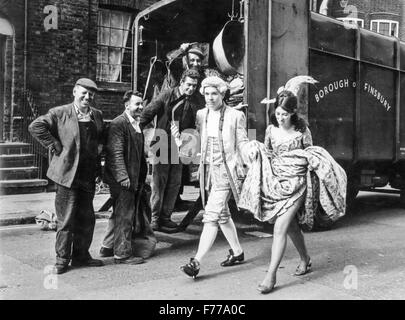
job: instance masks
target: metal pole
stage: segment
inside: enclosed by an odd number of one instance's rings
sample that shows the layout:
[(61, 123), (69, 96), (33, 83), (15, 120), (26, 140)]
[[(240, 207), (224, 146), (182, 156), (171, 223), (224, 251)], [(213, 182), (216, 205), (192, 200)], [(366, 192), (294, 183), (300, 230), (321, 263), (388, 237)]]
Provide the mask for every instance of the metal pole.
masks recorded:
[(136, 18), (132, 26), (132, 49), (133, 47), (132, 54), (132, 64), (131, 68), (132, 74), (132, 90), (138, 90), (137, 77), (138, 69), (137, 65), (138, 47), (138, 37), (136, 25), (138, 21)]
[[(271, 96), (271, 73), (272, 51), (272, 0), (269, 1), (268, 16), (268, 45), (267, 56), (268, 54), (267, 61), (267, 97), (270, 98)], [(266, 104), (266, 127), (269, 123), (269, 112), (270, 104)]]
[(27, 47), (27, 43), (28, 35), (27, 37), (28, 27), (28, 0), (25, 0), (25, 17), (24, 36), (24, 76), (23, 74), (24, 80), (23, 86), (24, 92), (25, 92), (27, 88), (27, 58), (28, 52)]

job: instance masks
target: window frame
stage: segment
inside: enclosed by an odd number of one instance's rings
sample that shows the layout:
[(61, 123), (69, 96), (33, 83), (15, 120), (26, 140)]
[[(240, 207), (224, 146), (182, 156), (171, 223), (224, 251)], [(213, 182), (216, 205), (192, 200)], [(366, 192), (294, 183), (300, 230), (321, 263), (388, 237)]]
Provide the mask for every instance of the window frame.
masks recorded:
[[(378, 33), (381, 34), (388, 36), (392, 36), (397, 37), (399, 36), (399, 22), (394, 20), (384, 19), (374, 19), (370, 20), (370, 30)], [(380, 32), (380, 23), (388, 23), (389, 25), (389, 33), (388, 35), (381, 33)], [(395, 35), (392, 35), (392, 27), (394, 25), (396, 25)], [(377, 25), (377, 30), (375, 31), (373, 29), (373, 24), (376, 23)]]
[[(124, 10), (119, 8), (99, 7), (97, 14), (97, 50), (96, 73), (96, 81), (98, 82), (107, 84), (115, 86), (119, 85), (124, 86), (132, 84), (132, 67), (133, 61), (132, 57), (133, 53), (132, 36), (132, 28), (135, 17), (135, 13)], [(131, 15), (130, 19), (129, 28), (127, 29), (123, 24), (121, 28), (111, 26), (111, 13), (129, 14)], [(102, 74), (99, 71), (100, 65), (113, 66), (119, 66), (120, 70), (117, 80), (113, 81), (101, 77)], [(119, 46), (111, 45), (111, 30), (121, 30), (121, 33), (128, 32), (126, 43)], [(110, 48), (116, 49), (120, 49), (122, 55), (120, 64), (114, 64), (110, 63), (109, 58), (109, 52)], [(109, 29), (108, 35), (109, 39), (108, 44), (101, 43), (100, 34), (100, 29), (102, 28)], [(107, 62), (99, 61), (99, 52), (100, 48), (107, 48)], [(104, 12), (108, 12), (109, 26), (102, 25), (101, 23), (100, 15)], [(122, 76), (123, 78), (123, 67), (129, 68), (129, 78), (127, 81), (123, 81)], [(129, 63), (124, 64), (124, 56), (128, 55), (128, 50), (131, 57)], [(126, 45), (130, 42), (130, 46)], [(125, 50), (123, 55), (123, 50)]]

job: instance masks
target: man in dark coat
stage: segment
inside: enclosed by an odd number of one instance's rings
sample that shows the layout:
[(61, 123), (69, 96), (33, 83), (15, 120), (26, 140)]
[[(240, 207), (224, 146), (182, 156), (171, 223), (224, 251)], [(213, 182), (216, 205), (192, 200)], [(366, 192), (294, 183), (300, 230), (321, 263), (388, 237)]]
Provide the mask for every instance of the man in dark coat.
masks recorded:
[(155, 157), (151, 159), (152, 163), (152, 193), (151, 198), (152, 218), (151, 225), (154, 230), (158, 230), (162, 227), (175, 230), (178, 225), (171, 220), (171, 216), (181, 183), (182, 171), (183, 166), (179, 159), (177, 147), (173, 142), (172, 135), (173, 123), (176, 123), (177, 128), (180, 133), (186, 129), (195, 128), (195, 116), (197, 108), (191, 98), (194, 93), (198, 84), (199, 74), (196, 70), (191, 69), (185, 71), (181, 78), (180, 85), (174, 88), (166, 89), (143, 110), (141, 117), (141, 126), (143, 127), (152, 121), (156, 117), (155, 131), (151, 146), (151, 150)]
[(48, 169), (47, 176), (57, 184), (55, 204), (57, 218), (56, 251), (56, 263), (53, 271), (58, 274), (66, 272), (70, 261), (72, 266), (99, 266), (103, 265), (102, 261), (94, 259), (90, 256), (89, 251), (93, 236), (95, 221), (93, 202), (95, 190), (95, 180), (100, 171), (100, 154), (102, 149), (104, 125), (101, 111), (90, 106), (97, 90), (96, 84), (91, 79), (81, 78), (76, 83), (73, 90), (74, 102), (69, 104), (50, 109), (46, 115), (41, 116), (32, 122), (29, 128), (30, 133), (44, 146), (49, 149), (52, 155)]
[(100, 253), (102, 257), (115, 256), (115, 263), (135, 264), (144, 263), (143, 257), (134, 256), (132, 244), (134, 219), (137, 211), (137, 198), (140, 194), (147, 174), (147, 167), (144, 155), (144, 139), (143, 134), (139, 125), (139, 118), (144, 105), (141, 93), (131, 91), (127, 91), (124, 96), (125, 111), (111, 122), (108, 134), (106, 149), (105, 182), (110, 186), (111, 197), (113, 201), (113, 213), (110, 219), (106, 235)]

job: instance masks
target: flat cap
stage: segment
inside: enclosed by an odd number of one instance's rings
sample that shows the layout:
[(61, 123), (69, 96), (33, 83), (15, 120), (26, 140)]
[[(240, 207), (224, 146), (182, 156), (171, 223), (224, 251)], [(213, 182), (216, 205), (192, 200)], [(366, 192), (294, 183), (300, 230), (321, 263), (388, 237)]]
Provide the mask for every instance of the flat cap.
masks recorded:
[(75, 85), (78, 85), (90, 90), (98, 91), (98, 88), (95, 82), (87, 78), (81, 78), (76, 81)]
[(196, 47), (190, 49), (186, 52), (188, 53), (192, 53), (198, 55), (202, 58), (204, 58), (204, 55), (202, 51), (198, 48), (194, 48)]

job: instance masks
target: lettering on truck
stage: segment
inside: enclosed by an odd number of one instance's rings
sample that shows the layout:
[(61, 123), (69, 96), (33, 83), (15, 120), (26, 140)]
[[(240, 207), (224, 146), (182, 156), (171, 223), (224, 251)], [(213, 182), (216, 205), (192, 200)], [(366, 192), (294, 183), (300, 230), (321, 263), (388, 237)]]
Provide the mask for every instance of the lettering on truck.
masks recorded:
[(332, 82), (325, 86), (321, 89), (319, 91), (316, 95), (315, 93), (315, 99), (317, 103), (324, 98), (329, 94), (341, 89), (350, 87), (349, 86), (349, 79), (341, 79), (343, 80), (339, 80)]
[[(343, 80), (338, 80), (330, 83), (326, 85), (315, 94), (315, 99), (317, 103), (318, 103), (328, 95), (342, 89), (350, 87), (350, 79), (341, 79)], [(393, 108), (391, 105), (381, 92), (366, 82), (363, 87), (364, 91), (365, 91), (371, 95), (382, 104), (386, 111), (388, 111)], [(357, 85), (356, 82), (352, 82), (352, 88), (356, 88)]]
[(376, 89), (369, 84), (365, 82), (364, 86), (364, 90), (373, 96), (383, 105), (387, 112), (388, 111), (391, 109), (391, 106), (382, 94)]

